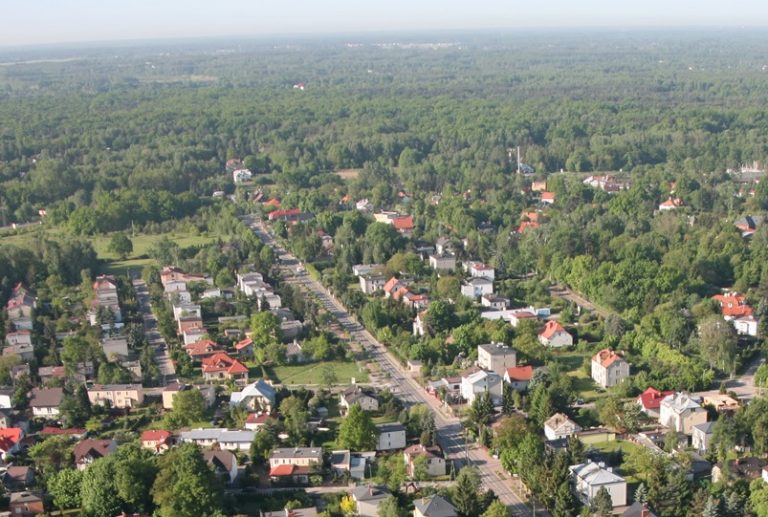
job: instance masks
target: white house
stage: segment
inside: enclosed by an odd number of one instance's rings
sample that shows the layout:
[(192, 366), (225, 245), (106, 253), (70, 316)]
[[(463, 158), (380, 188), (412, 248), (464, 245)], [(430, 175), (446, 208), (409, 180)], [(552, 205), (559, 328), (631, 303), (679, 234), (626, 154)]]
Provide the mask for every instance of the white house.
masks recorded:
[(544, 433), (548, 440), (556, 440), (570, 436), (582, 430), (580, 426), (565, 415), (561, 413), (556, 413), (547, 420), (544, 425)]
[(475, 261), (470, 261), (463, 264), (464, 270), (473, 278), (484, 278), (488, 279), (492, 281), (495, 280), (495, 269), (481, 262)]
[(542, 345), (556, 348), (573, 345), (573, 337), (565, 329), (565, 328), (556, 321), (550, 319), (538, 335), (538, 340)]
[(242, 391), (236, 392), (232, 392), (230, 396), (230, 403), (232, 406), (237, 405), (242, 405), (251, 410), (262, 410), (269, 413), (275, 405), (276, 392), (273, 386), (262, 379), (260, 379), (242, 388)]
[(470, 404), (474, 401), (478, 394), (488, 391), (494, 404), (500, 404), (502, 396), (502, 378), (494, 372), (490, 372), (481, 370), (464, 377), (462, 377), (460, 395)]
[(691, 429), (692, 445), (701, 455), (708, 451), (711, 440), (712, 440), (715, 422), (711, 421), (695, 425)]
[(12, 401), (14, 393), (14, 390), (10, 388), (0, 388), (0, 409), (10, 409), (14, 407)]
[(433, 270), (440, 271), (453, 271), (456, 267), (456, 256), (449, 254), (434, 254), (429, 256), (429, 262), (430, 266)]
[(661, 401), (659, 422), (663, 425), (680, 433), (691, 435), (694, 426), (707, 422), (707, 411), (701, 405), (698, 400), (683, 392), (679, 392), (667, 396)]
[(732, 322), (733, 325), (738, 334), (747, 335), (755, 337), (758, 335), (758, 321), (751, 315), (733, 319)]
[(32, 390), (29, 406), (32, 408), (33, 416), (44, 418), (55, 417), (60, 414), (59, 408), (63, 399), (63, 388), (36, 388)]
[(510, 300), (507, 298), (502, 296), (491, 294), (486, 294), (481, 297), (481, 306), (501, 311), (505, 310), (509, 306)]
[(475, 299), (484, 295), (493, 294), (494, 290), (493, 282), (487, 278), (481, 277), (472, 278), (463, 283), (461, 287), (461, 294), (466, 297)]
[(608, 349), (603, 349), (592, 358), (591, 365), (592, 378), (596, 383), (604, 388), (615, 386), (629, 376), (629, 365), (620, 354)]
[(574, 483), (574, 487), (577, 493), (584, 503), (588, 503), (593, 499), (601, 488), (605, 488), (611, 497), (613, 508), (627, 505), (627, 485), (625, 479), (614, 473), (611, 468), (606, 468), (601, 464), (589, 462), (569, 467)]
[(378, 291), (382, 290), (387, 281), (387, 277), (379, 274), (367, 274), (359, 276), (360, 287), (363, 293), (367, 295), (371, 295)]
[(253, 174), (249, 169), (235, 169), (232, 173), (234, 183), (241, 183), (251, 179)]
[(477, 365), (483, 369), (495, 372), (498, 376), (503, 376), (507, 369), (516, 366), (516, 352), (514, 349), (499, 343), (486, 344), (478, 345), (477, 350)]
[(394, 423), (376, 424), (378, 437), (376, 448), (377, 451), (384, 451), (402, 449), (406, 448), (406, 432), (405, 428), (401, 423)]
[(187, 443), (194, 443), (202, 447), (210, 447), (216, 444), (222, 449), (232, 451), (236, 450), (249, 451), (255, 435), (255, 431), (245, 430), (233, 430), (217, 428), (210, 428), (206, 429), (195, 429), (188, 431), (180, 432), (180, 441)]

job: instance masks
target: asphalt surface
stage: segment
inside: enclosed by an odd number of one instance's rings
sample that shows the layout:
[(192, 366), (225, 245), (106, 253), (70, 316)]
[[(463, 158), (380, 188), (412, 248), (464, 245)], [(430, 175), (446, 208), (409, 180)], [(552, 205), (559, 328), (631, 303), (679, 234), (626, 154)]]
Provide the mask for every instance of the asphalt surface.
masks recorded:
[(397, 395), (406, 405), (426, 404), (433, 410), (439, 443), (448, 458), (460, 464), (469, 463), (478, 469), (484, 487), (494, 492), (514, 516), (526, 517), (534, 515), (513, 490), (513, 481), (504, 470), (499, 461), (491, 457), (484, 449), (471, 445), (467, 445), (464, 438), (464, 428), (456, 417), (447, 415), (440, 407), (440, 401), (430, 395), (411, 377), (403, 366), (352, 316), (341, 303), (336, 300), (324, 286), (307, 275), (297, 258), (278, 244), (259, 220), (247, 218), (245, 222), (250, 226), (257, 236), (274, 249), (280, 260), (280, 267), (284, 274), (296, 276), (296, 283), (315, 296), (326, 310), (336, 318), (352, 339), (366, 350), (371, 360), (376, 361)]
[(171, 359), (167, 344), (157, 329), (157, 320), (151, 309), (148, 289), (145, 281), (137, 278), (132, 281), (143, 317), (144, 323), (144, 330), (145, 336), (149, 344), (154, 347), (155, 353), (155, 363), (157, 364), (162, 376), (162, 384), (166, 385), (176, 380), (176, 376), (175, 367)]

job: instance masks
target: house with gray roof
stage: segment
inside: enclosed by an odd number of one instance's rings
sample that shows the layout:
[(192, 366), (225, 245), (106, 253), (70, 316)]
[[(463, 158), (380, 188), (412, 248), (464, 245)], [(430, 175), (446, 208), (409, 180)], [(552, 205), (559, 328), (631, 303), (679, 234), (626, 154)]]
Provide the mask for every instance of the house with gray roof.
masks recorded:
[(406, 431), (404, 426), (398, 422), (393, 423), (376, 424), (378, 437), (376, 448), (377, 451), (383, 451), (400, 449), (404, 449), (406, 446)]
[(624, 478), (613, 472), (612, 468), (607, 468), (601, 463), (588, 462), (586, 463), (570, 466), (569, 470), (571, 474), (575, 491), (584, 504), (589, 504), (601, 488), (605, 488), (611, 497), (613, 508), (618, 507), (625, 506), (627, 502), (627, 484)]
[(694, 397), (687, 393), (679, 392), (667, 396), (662, 399), (660, 406), (660, 415), (659, 422), (663, 425), (680, 433), (691, 435), (693, 426), (707, 422), (707, 411), (701, 406), (699, 397)]
[(352, 491), (352, 495), (357, 507), (357, 515), (360, 517), (379, 517), (378, 505), (392, 494), (384, 487), (372, 486), (358, 486)]
[(714, 420), (692, 426), (691, 431), (692, 447), (696, 449), (701, 454), (706, 453), (712, 440), (715, 424)]
[(414, 508), (413, 517), (458, 517), (457, 509), (448, 501), (440, 495), (433, 495), (426, 497), (414, 500)]
[(276, 392), (273, 386), (262, 379), (260, 379), (242, 388), (242, 391), (231, 393), (230, 400), (230, 405), (241, 405), (246, 407), (251, 410), (261, 410), (270, 413), (275, 404), (275, 398)]

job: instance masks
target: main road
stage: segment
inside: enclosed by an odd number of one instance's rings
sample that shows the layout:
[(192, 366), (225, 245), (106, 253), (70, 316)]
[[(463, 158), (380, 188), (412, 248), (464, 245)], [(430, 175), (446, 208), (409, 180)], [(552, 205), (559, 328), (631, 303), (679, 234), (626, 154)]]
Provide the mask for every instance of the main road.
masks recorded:
[(516, 517), (528, 517), (534, 515), (512, 489), (512, 481), (501, 465), (499, 461), (491, 457), (485, 449), (466, 444), (464, 436), (464, 429), (458, 418), (444, 414), (439, 401), (425, 391), (407, 372), (397, 359), (359, 323), (352, 317), (344, 306), (320, 283), (304, 273), (297, 258), (278, 244), (260, 220), (253, 216), (246, 216), (245, 221), (259, 238), (274, 249), (280, 261), (281, 270), (286, 273), (295, 274), (299, 277), (299, 285), (314, 296), (328, 312), (334, 316), (342, 327), (348, 332), (352, 340), (358, 343), (389, 377), (389, 381), (395, 386), (398, 397), (409, 405), (426, 404), (433, 410), (438, 436), (438, 441), (448, 458), (463, 464), (467, 462), (477, 468), (485, 488), (492, 490)]

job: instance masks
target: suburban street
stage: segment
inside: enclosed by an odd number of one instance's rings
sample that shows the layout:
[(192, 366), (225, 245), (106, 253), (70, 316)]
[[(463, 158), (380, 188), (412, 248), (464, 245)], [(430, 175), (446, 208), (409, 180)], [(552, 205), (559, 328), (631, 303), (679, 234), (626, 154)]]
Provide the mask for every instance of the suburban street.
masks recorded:
[(493, 491), (515, 516), (530, 516), (532, 513), (513, 490), (511, 477), (505, 472), (499, 461), (494, 459), (483, 449), (473, 445), (467, 446), (459, 419), (445, 414), (440, 406), (440, 402), (425, 391), (387, 350), (385, 346), (376, 340), (346, 309), (321, 283), (310, 278), (304, 271), (296, 257), (276, 243), (264, 225), (256, 218), (247, 217), (245, 221), (264, 242), (273, 247), (279, 258), (282, 272), (299, 276), (298, 285), (315, 296), (326, 310), (336, 318), (352, 339), (366, 350), (372, 360), (376, 361), (386, 375), (395, 392), (407, 405), (426, 404), (432, 408), (438, 433), (438, 441), (448, 458), (461, 463), (468, 462), (478, 469), (484, 487)]
[(169, 350), (165, 341), (157, 329), (157, 320), (151, 309), (148, 289), (144, 280), (140, 279), (133, 279), (132, 283), (143, 315), (145, 336), (149, 344), (155, 348), (155, 361), (159, 369), (162, 376), (162, 384), (166, 385), (176, 380), (175, 368), (170, 356)]

